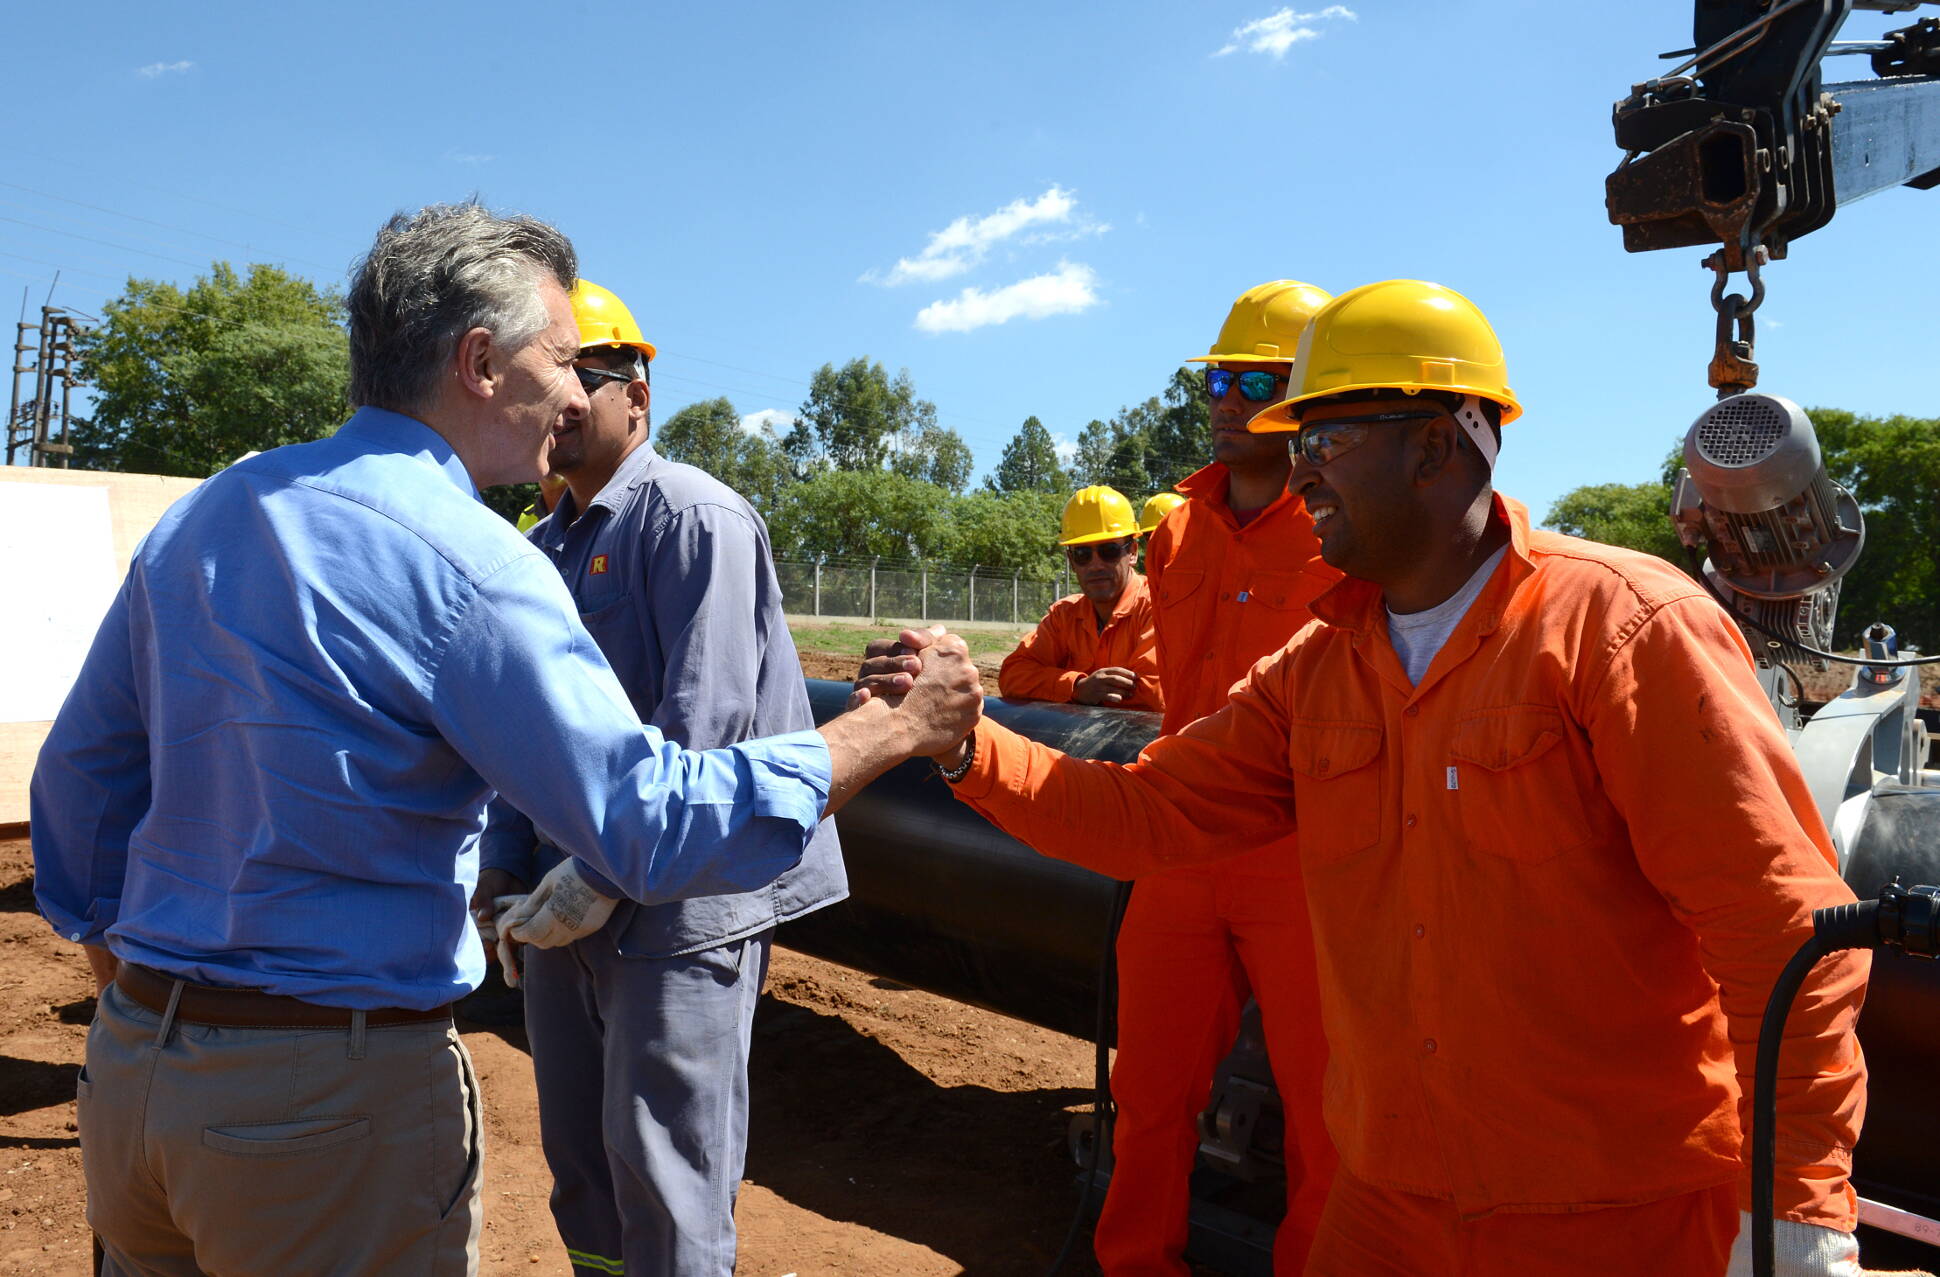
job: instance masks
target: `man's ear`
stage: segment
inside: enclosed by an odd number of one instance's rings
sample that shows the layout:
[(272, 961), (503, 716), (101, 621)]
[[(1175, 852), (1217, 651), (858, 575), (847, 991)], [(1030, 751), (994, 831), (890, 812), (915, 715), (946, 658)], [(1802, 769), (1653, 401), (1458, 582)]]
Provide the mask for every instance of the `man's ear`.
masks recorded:
[(1460, 445), (1457, 436), (1459, 428), (1450, 416), (1441, 415), (1423, 425), (1416, 438), (1413, 478), (1417, 486), (1427, 486), (1444, 476), (1451, 468), (1459, 465)]
[(457, 343), (454, 358), (456, 376), (461, 389), (479, 398), (490, 398), (495, 394), (503, 375), (500, 358), (490, 329), (475, 327), (463, 334)]
[(645, 420), (650, 410), (651, 392), (649, 383), (644, 380), (637, 379), (628, 383), (626, 389), (630, 416)]

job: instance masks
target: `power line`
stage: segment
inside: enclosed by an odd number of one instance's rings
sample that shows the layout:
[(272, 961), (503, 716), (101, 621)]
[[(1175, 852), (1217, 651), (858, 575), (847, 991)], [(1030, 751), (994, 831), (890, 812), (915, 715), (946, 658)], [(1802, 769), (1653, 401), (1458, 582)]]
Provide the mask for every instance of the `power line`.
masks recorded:
[[(74, 227), (87, 231), (97, 231), (168, 249), (184, 251), (201, 251), (196, 246), (186, 245), (175, 239), (156, 236), (140, 228), (104, 226), (81, 222), (76, 215), (63, 210), (52, 210), (37, 202), (24, 201), (0, 196), (0, 208), (16, 209), (23, 215), (41, 218), (57, 223), (59, 227)], [(44, 229), (57, 229), (41, 223)]]
[[(113, 280), (119, 278), (81, 268), (74, 268), (65, 264), (0, 250), (0, 255), (62, 271), (92, 276), (97, 278)], [(88, 256), (87, 260), (104, 260)]]
[[(0, 186), (22, 191), (94, 211), (228, 245), (252, 252), (260, 251), (257, 246), (166, 223), (25, 186), (17, 183), (0, 181)], [(336, 269), (322, 263), (289, 255), (283, 255), (284, 260), (295, 261), (321, 269)]]
[(0, 221), (14, 224), (49, 233), (59, 234), (101, 245), (134, 252), (198, 269), (205, 263), (189, 261), (129, 245), (101, 239), (54, 227), (46, 226), (16, 218), (0, 216)]
[[(265, 214), (224, 204), (198, 196), (131, 181), (124, 177), (117, 176), (113, 179), (119, 186), (199, 204), (233, 214), (263, 221), (305, 234), (335, 239), (335, 233), (296, 224)], [(99, 177), (96, 171), (75, 163), (64, 156), (42, 156), (42, 163), (57, 165), (93, 178)]]

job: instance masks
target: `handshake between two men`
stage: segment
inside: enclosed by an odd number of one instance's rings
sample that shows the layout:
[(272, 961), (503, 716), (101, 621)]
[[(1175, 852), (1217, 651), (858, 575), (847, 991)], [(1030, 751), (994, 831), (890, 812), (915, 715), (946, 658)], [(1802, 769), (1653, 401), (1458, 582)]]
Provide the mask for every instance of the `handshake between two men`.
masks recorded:
[[(944, 768), (957, 761), (982, 712), (982, 683), (963, 639), (939, 626), (869, 643), (856, 688), (842, 714), (818, 728), (829, 753), (830, 785), (824, 816), (832, 816), (870, 781), (907, 759), (926, 756)], [(529, 892), (503, 890), (511, 884), (482, 882), (472, 902), (473, 915), (488, 949), (495, 947), (508, 984), (518, 985), (517, 947), (555, 948), (590, 934), (604, 925), (620, 901), (597, 890), (579, 870), (576, 858), (567, 855)]]

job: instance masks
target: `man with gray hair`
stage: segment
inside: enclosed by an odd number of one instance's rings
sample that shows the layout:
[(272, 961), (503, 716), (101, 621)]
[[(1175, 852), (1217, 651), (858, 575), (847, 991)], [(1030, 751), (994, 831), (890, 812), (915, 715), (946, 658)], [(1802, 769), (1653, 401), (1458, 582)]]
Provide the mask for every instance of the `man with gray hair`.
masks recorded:
[(478, 488), (539, 477), (554, 428), (588, 406), (573, 367), (581, 346), (566, 299), (578, 266), (570, 243), (549, 225), (464, 205), (396, 217), (381, 231), (350, 289), (353, 418), (330, 439), (274, 450), (229, 467), (174, 505), (140, 548), (41, 754), (31, 788), (38, 907), (64, 937), (85, 945), (101, 991), (78, 1091), (88, 1211), (110, 1274), (462, 1274), (476, 1271), (481, 1154), (478, 1088), (448, 1007), (481, 981), (484, 961), (467, 910), (486, 800), (501, 791), (566, 855), (519, 909), (512, 934), (525, 944), (562, 945), (601, 926), (621, 896), (644, 903), (751, 890), (796, 864), (821, 818), (888, 766), (959, 739), (980, 713), (977, 674), (957, 641), (898, 706), (868, 705), (823, 727), (702, 752), (683, 751), (637, 717), (549, 562), (477, 501)]

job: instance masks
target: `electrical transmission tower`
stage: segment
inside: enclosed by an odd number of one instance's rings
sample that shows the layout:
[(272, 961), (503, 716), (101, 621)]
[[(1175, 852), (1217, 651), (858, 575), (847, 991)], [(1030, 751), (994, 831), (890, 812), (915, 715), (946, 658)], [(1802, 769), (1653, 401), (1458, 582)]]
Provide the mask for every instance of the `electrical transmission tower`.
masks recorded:
[(13, 371), (13, 390), (6, 435), (7, 464), (14, 465), (17, 453), (25, 450), (27, 465), (67, 467), (73, 450), (69, 440), (72, 392), (77, 382), (73, 340), (79, 328), (73, 316), (60, 307), (42, 306), (40, 323), (18, 322)]

